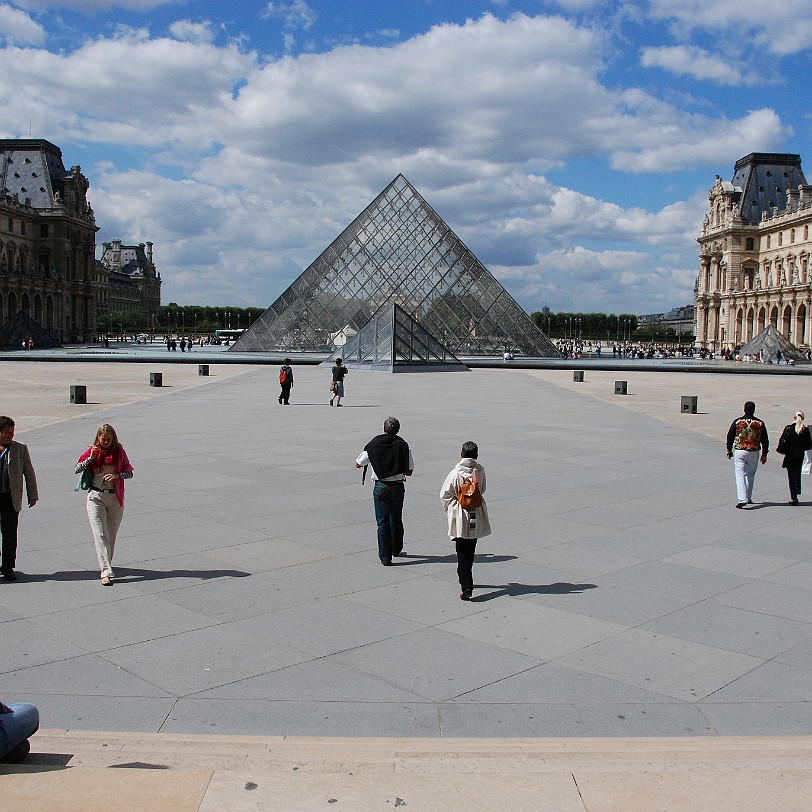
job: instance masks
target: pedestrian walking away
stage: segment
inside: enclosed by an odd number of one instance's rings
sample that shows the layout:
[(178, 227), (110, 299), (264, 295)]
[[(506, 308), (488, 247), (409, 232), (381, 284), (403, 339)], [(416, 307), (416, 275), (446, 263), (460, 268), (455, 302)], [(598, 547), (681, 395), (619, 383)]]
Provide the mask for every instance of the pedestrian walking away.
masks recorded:
[(777, 452), (784, 456), (782, 467), (786, 469), (790, 494), (790, 505), (799, 505), (798, 498), (801, 494), (802, 470), (804, 465), (806, 452), (812, 448), (812, 437), (809, 429), (805, 424), (805, 417), (803, 412), (799, 410), (794, 413), (794, 422), (785, 426), (776, 448)]
[(290, 392), (294, 382), (293, 372), (290, 358), (285, 358), (279, 372), (279, 379), (281, 390), (278, 400), (279, 404), (289, 405)]
[(490, 535), (491, 531), (487, 507), (484, 498), (486, 483), (485, 469), (478, 461), (478, 445), (474, 442), (468, 441), (462, 444), (460, 460), (447, 476), (440, 491), (440, 499), (446, 513), (449, 537), (454, 541), (458, 564), (457, 571), (461, 590), (460, 599), (468, 601), (472, 598), (474, 586), (472, 570), (478, 539)]
[(364, 468), (364, 480), (367, 466), (372, 466), (373, 498), (376, 521), (379, 559), (384, 566), (391, 566), (393, 556), (403, 555), (404, 531), (402, 514), (405, 492), (405, 478), (413, 474), (414, 462), (409, 444), (399, 436), (400, 424), (397, 418), (390, 416), (383, 423), (383, 434), (375, 436), (367, 445), (355, 461), (355, 468)]
[(744, 405), (744, 414), (732, 422), (728, 431), (726, 441), (728, 459), (733, 458), (737, 491), (737, 508), (742, 508), (751, 503), (755, 478), (760, 457), (761, 464), (766, 463), (769, 447), (767, 428), (763, 421), (755, 416), (756, 407), (754, 402), (748, 400)]
[(92, 445), (80, 456), (74, 472), (80, 474), (90, 468), (93, 477), (88, 489), (87, 511), (99, 564), (102, 585), (111, 585), (115, 576), (112, 565), (117, 535), (123, 517), (124, 503), (124, 480), (132, 478), (133, 468), (124, 449), (119, 442), (115, 429), (106, 423), (99, 427)]
[(17, 576), (15, 572), (18, 537), (18, 521), (23, 502), (23, 484), (29, 508), (34, 507), (39, 499), (35, 473), (27, 446), (14, 440), (15, 423), (11, 417), (0, 415), (0, 533), (2, 537), (2, 544), (0, 548), (0, 573), (6, 581), (17, 581)]
[(332, 368), (332, 379), (330, 389), (331, 393), (331, 397), (329, 402), (330, 406), (341, 407), (341, 398), (344, 397), (344, 378), (349, 371), (343, 363), (342, 358), (335, 358), (335, 364)]

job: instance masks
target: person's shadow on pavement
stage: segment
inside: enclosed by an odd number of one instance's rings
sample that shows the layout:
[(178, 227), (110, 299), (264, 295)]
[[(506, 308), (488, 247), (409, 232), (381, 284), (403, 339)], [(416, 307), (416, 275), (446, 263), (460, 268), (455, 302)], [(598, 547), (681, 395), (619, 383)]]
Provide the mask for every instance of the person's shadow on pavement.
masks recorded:
[(502, 597), (514, 597), (531, 594), (556, 594), (560, 595), (573, 594), (579, 594), (588, 589), (598, 588), (595, 583), (577, 584), (565, 582), (558, 582), (550, 584), (530, 585), (511, 582), (505, 585), (475, 584), (475, 589), (492, 589), (496, 591), (484, 594), (476, 595), (470, 600), (482, 602)]

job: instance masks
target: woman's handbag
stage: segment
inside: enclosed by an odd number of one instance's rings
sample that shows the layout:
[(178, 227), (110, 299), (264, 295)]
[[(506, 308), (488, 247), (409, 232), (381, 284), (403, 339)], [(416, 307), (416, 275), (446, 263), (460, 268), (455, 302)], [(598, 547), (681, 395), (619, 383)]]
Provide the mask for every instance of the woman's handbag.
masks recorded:
[(806, 451), (804, 458), (804, 462), (801, 470), (803, 475), (809, 475), (812, 470), (812, 463), (809, 456), (809, 451)]
[(784, 454), (788, 451), (788, 438), (787, 436), (789, 427), (785, 427), (784, 431), (783, 431), (776, 448), (777, 453)]
[(74, 491), (85, 490), (89, 490), (91, 487), (93, 482), (94, 474), (92, 467), (89, 466), (81, 473)]
[(334, 393), (336, 389), (336, 384), (334, 381), (330, 383), (330, 386), (329, 391), (332, 393)]

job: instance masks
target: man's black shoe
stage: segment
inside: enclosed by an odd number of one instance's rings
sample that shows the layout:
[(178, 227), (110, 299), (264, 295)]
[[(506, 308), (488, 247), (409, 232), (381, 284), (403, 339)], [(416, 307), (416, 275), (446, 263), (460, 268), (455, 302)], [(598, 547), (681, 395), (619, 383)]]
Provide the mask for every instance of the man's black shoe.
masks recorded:
[(17, 581), (17, 576), (13, 570), (9, 571), (3, 571), (2, 574), (3, 579), (10, 581)]

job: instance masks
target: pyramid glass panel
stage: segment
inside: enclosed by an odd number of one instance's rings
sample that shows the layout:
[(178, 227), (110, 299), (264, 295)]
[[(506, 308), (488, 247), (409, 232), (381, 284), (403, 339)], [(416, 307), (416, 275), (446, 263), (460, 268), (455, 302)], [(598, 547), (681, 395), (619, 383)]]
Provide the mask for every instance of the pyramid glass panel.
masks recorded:
[(395, 303), (431, 335), (441, 337), (446, 352), (470, 355), (496, 355), (507, 349), (529, 356), (559, 357), (556, 349), (509, 294), (402, 175), (398, 176), (324, 251), (231, 347), (231, 352), (250, 351), (287, 352), (292, 351), (337, 353), (348, 334), (359, 333), (377, 314)]
[[(345, 344), (341, 351), (344, 362), (349, 368), (363, 368), (398, 372), (449, 371), (464, 371), (468, 368), (439, 341), (431, 335), (413, 318), (396, 304), (392, 304), (376, 316)], [(332, 355), (322, 366), (329, 366), (333, 364)]]

